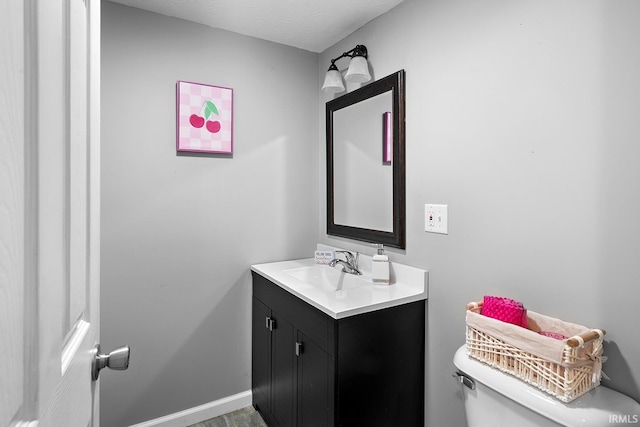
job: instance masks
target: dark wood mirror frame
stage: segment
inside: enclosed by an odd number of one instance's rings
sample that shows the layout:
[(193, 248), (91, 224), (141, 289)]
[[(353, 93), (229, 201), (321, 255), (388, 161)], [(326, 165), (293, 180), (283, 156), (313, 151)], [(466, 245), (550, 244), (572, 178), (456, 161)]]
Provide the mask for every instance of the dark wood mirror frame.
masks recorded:
[[(375, 243), (382, 243), (389, 247), (405, 248), (405, 118), (405, 71), (401, 70), (393, 74), (378, 80), (326, 103), (327, 194), (327, 234)], [(392, 170), (393, 182), (393, 228), (391, 232), (336, 224), (334, 220), (334, 162), (333, 133), (334, 129), (333, 116), (334, 112), (346, 107), (384, 93), (392, 90), (393, 115), (392, 113), (393, 127), (392, 141), (393, 147)]]

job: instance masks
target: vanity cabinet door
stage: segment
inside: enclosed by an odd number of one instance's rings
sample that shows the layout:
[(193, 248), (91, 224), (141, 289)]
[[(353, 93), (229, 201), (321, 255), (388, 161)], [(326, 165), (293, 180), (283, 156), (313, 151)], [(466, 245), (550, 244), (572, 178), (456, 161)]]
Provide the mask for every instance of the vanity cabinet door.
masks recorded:
[(333, 426), (333, 414), (331, 410), (330, 400), (333, 395), (333, 375), (332, 377), (334, 359), (317, 344), (305, 337), (302, 333), (298, 333), (299, 354), (298, 359), (298, 425), (305, 427), (324, 427)]
[(329, 354), (298, 330), (284, 318), (274, 313), (275, 325), (272, 332), (272, 399), (271, 412), (279, 427), (327, 427), (333, 424), (330, 421), (329, 401), (330, 383), (329, 379), (333, 361)]
[(271, 356), (272, 352), (271, 345), (271, 325), (273, 320), (271, 310), (265, 305), (257, 299), (253, 297), (252, 320), (252, 381), (253, 403), (256, 407), (270, 409), (271, 405)]
[(272, 359), (272, 389), (273, 393), (272, 408), (272, 414), (280, 427), (295, 427), (295, 389), (296, 385), (295, 370), (296, 365), (295, 342), (295, 332), (293, 326), (283, 318), (275, 314), (275, 326), (272, 332), (272, 342), (273, 348)]

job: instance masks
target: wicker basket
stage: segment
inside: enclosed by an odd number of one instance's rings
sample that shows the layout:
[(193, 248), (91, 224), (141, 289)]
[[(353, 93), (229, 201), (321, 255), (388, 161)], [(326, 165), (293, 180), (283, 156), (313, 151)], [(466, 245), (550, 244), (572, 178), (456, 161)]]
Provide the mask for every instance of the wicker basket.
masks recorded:
[[(467, 304), (466, 335), (466, 346), (468, 355), (514, 376), (548, 393), (563, 402), (569, 402), (586, 393), (600, 384), (602, 372), (602, 344), (605, 331), (600, 329), (590, 329), (582, 326), (528, 311), (528, 318), (530, 330), (481, 315), (480, 310), (483, 302)], [(550, 331), (571, 337), (563, 341), (539, 334), (539, 330)]]

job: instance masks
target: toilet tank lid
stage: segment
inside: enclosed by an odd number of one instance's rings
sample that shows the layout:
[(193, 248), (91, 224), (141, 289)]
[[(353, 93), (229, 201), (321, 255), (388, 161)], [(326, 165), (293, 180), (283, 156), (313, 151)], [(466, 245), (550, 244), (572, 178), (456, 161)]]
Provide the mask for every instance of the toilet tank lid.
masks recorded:
[(456, 352), (454, 356), (454, 364), (458, 370), (480, 383), (539, 414), (548, 418), (562, 425), (573, 426), (597, 426), (608, 425), (617, 420), (625, 420), (640, 423), (640, 404), (626, 395), (603, 386), (599, 386), (569, 403), (564, 403), (554, 398), (548, 394), (512, 376), (468, 356), (466, 352), (466, 346), (462, 345)]

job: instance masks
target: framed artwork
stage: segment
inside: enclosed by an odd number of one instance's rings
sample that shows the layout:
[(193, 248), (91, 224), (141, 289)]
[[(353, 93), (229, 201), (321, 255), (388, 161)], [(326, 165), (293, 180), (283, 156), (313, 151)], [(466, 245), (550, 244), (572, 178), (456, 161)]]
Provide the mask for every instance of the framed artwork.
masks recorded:
[(233, 154), (233, 89), (224, 87), (183, 81), (177, 81), (176, 86), (177, 118), (176, 131), (176, 144), (178, 152), (196, 152), (226, 154)]

